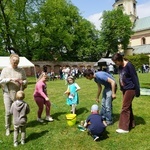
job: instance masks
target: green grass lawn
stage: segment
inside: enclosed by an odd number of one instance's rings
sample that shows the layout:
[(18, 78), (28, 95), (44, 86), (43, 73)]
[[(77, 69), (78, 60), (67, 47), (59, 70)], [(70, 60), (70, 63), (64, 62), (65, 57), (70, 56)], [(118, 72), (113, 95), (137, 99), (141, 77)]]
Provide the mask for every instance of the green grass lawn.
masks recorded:
[[(77, 124), (71, 127), (69, 125), (68, 127), (65, 115), (70, 112), (70, 108), (66, 104), (66, 98), (63, 94), (67, 87), (64, 81), (62, 80), (51, 81), (47, 82), (48, 89), (48, 93), (52, 103), (51, 112), (52, 117), (55, 119), (54, 122), (44, 122), (44, 124), (39, 123), (36, 121), (37, 117), (37, 107), (33, 99), (33, 94), (35, 83), (36, 82), (34, 76), (27, 79), (29, 82), (28, 87), (25, 91), (26, 95), (25, 101), (30, 105), (31, 112), (28, 116), (27, 132), (26, 145), (21, 145), (19, 144), (17, 148), (14, 148), (13, 143), (13, 125), (11, 128), (11, 135), (7, 137), (5, 136), (4, 119), (4, 106), (3, 102), (2, 91), (0, 95), (0, 150), (11, 150), (15, 149), (28, 150), (87, 150), (97, 150), (95, 149), (104, 150), (150, 150), (150, 143), (149, 145), (150, 138), (150, 117), (149, 112), (150, 100), (150, 96), (140, 96), (139, 98), (135, 98), (133, 102), (133, 109), (136, 123), (136, 127), (127, 134), (118, 134), (114, 131), (117, 129), (119, 116), (121, 108), (122, 98), (122, 94), (118, 89), (117, 94), (117, 99), (114, 100), (113, 103), (114, 125), (106, 127), (107, 135), (102, 141), (94, 142), (92, 138), (88, 136), (86, 132), (82, 132), (77, 129), (77, 125), (81, 122), (79, 121), (86, 119), (90, 113), (90, 109), (91, 105), (95, 103), (95, 99), (97, 90), (97, 86), (94, 81), (90, 81), (84, 78), (77, 79), (76, 81), (82, 89), (79, 92), (80, 102), (77, 108)], [(150, 88), (150, 73), (144, 74), (139, 74), (139, 76), (141, 87), (145, 87)], [(45, 112), (44, 110), (42, 117), (45, 118)], [(115, 75), (116, 80), (118, 81), (118, 75)]]

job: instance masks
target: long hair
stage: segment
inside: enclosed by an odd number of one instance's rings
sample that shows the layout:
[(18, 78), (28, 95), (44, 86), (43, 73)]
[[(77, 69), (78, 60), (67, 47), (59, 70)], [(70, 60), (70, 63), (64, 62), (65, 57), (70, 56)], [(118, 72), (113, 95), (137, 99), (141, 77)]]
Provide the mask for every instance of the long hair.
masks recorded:
[(37, 82), (43, 78), (44, 77), (48, 79), (49, 78), (46, 72), (42, 72), (37, 81)]

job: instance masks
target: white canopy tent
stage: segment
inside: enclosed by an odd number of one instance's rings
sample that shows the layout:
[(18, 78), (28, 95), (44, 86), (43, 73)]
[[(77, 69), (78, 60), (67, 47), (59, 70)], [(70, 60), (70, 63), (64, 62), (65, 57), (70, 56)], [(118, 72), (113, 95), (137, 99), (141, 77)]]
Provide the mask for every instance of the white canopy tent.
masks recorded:
[(115, 63), (110, 59), (112, 58), (101, 58), (99, 61), (94, 64), (94, 68), (95, 67), (99, 66), (99, 64), (106, 65), (112, 64), (115, 65)]
[[(24, 57), (20, 57), (20, 61), (18, 65), (20, 67), (26, 68), (31, 67), (35, 67), (33, 63), (28, 60), (28, 59)], [(6, 67), (10, 65), (10, 57), (4, 56), (0, 56), (0, 68), (2, 68)]]
[[(35, 65), (26, 58), (24, 57), (19, 57), (20, 59), (20, 61), (18, 65), (19, 67), (26, 68), (33, 67), (34, 69), (34, 73), (36, 78), (36, 74)], [(10, 65), (10, 57), (8, 56), (0, 56), (0, 69), (1, 69)]]

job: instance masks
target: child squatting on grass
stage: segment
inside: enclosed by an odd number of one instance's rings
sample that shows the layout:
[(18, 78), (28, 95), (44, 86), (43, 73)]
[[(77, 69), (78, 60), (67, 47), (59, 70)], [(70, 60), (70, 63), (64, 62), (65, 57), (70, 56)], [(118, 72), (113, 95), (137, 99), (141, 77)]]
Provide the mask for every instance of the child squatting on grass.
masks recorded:
[(97, 141), (104, 131), (107, 125), (106, 121), (102, 120), (102, 117), (99, 113), (99, 109), (97, 104), (93, 104), (95, 105), (92, 105), (91, 109), (91, 113), (85, 121), (84, 123), (82, 120), (81, 125), (83, 126), (87, 129), (88, 133), (88, 134), (92, 136), (94, 141)]
[(67, 100), (65, 101), (67, 101), (67, 105), (69, 105), (73, 108), (71, 108), (71, 113), (75, 114), (77, 104), (79, 103), (79, 99), (78, 92), (76, 91), (80, 90), (80, 88), (78, 84), (76, 82), (75, 84), (75, 79), (71, 76), (70, 75), (67, 79), (68, 85), (68, 87), (67, 90), (63, 93), (69, 95), (67, 96)]
[(99, 105), (95, 104), (93, 105), (92, 105), (91, 109), (91, 113), (85, 121), (81, 121), (81, 127), (80, 125), (78, 126), (79, 128), (82, 127), (86, 129), (87, 129), (88, 133), (88, 134), (92, 136), (94, 141), (97, 141), (105, 130), (105, 129), (107, 125), (106, 121), (103, 120), (101, 114), (100, 116), (98, 106)]
[(10, 111), (10, 112), (13, 116), (14, 132), (14, 146), (17, 147), (18, 145), (18, 136), (20, 130), (21, 132), (21, 144), (23, 145), (25, 144), (26, 132), (27, 115), (30, 111), (29, 105), (24, 101), (23, 100), (25, 97), (25, 95), (23, 91), (18, 91), (16, 94), (16, 99), (11, 106)]

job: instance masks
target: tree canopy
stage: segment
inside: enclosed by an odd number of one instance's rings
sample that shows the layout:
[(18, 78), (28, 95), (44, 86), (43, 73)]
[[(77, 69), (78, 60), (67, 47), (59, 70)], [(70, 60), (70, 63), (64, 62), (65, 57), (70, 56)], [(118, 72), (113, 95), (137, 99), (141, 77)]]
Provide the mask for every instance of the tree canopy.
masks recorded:
[(130, 38), (133, 33), (132, 28), (132, 23), (130, 20), (129, 16), (123, 13), (123, 12), (120, 8), (109, 11), (104, 11), (101, 20), (102, 18), (102, 21), (100, 33), (99, 43), (100, 43), (99, 47), (105, 56), (106, 57), (107, 57), (112, 53), (118, 52), (118, 45), (121, 45), (122, 47), (122, 49), (126, 50), (129, 44)]
[(70, 1), (64, 0), (10, 0), (11, 1), (5, 0), (0, 1), (0, 28), (1, 26), (0, 35), (0, 43), (1, 41), (0, 49), (10, 53), (13, 51), (18, 54), (26, 57), (31, 60), (68, 60), (72, 61), (89, 60), (95, 60), (99, 59), (97, 54), (99, 53), (95, 45), (97, 45), (98, 33), (93, 24), (92, 24), (81, 16), (77, 7), (74, 6)]
[(96, 30), (95, 26), (90, 22), (84, 18), (82, 16), (79, 12), (78, 8), (72, 4), (70, 0), (8, 0), (2, 0), (0, 3), (0, 55), (9, 55), (13, 51), (21, 56), (25, 56), (30, 60), (40, 60), (79, 61), (96, 61), (100, 59), (103, 55), (109, 56), (109, 54), (117, 51), (118, 39), (122, 45), (125, 50), (129, 42), (130, 36), (132, 32), (131, 29), (132, 24), (131, 23), (128, 16), (123, 14), (124, 13), (120, 10), (105, 11), (102, 17), (103, 21), (102, 22), (101, 31)]

